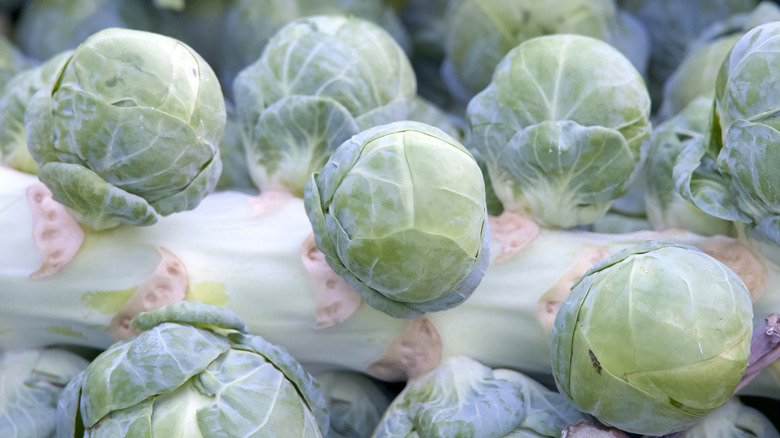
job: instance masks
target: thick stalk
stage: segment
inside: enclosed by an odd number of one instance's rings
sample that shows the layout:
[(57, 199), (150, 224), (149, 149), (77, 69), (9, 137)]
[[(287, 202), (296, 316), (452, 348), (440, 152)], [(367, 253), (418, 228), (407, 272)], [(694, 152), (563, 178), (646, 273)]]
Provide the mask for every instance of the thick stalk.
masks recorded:
[[(116, 313), (127, 312), (134, 293), (144, 287), (168, 286), (179, 274), (152, 281), (163, 259), (162, 250), (174, 255), (187, 272), (183, 297), (221, 305), (241, 315), (251, 332), (283, 347), (310, 369), (347, 369), (365, 372), (385, 380), (401, 380), (430, 370), (444, 357), (463, 354), (494, 368), (513, 368), (532, 375), (549, 376), (549, 332), (557, 307), (575, 281), (597, 261), (611, 253), (649, 239), (697, 245), (723, 261), (744, 278), (753, 296), (757, 325), (771, 312), (780, 309), (780, 268), (746, 250), (732, 239), (708, 238), (681, 231), (644, 232), (621, 235), (539, 229), (520, 218), (491, 218), (491, 264), (480, 286), (466, 302), (455, 308), (412, 320), (395, 319), (362, 303), (347, 291), (342, 297), (332, 292), (343, 288), (336, 279), (310, 267), (317, 254), (310, 246), (311, 229), (300, 198), (277, 199), (262, 207), (256, 199), (237, 192), (216, 193), (206, 198), (196, 210), (171, 215), (148, 227), (123, 226), (98, 232), (85, 230), (84, 241), (74, 258), (52, 275), (30, 279), (43, 263), (33, 236), (33, 216), (24, 191), (37, 179), (0, 166), (0, 350), (67, 344), (106, 348), (118, 335)], [(780, 367), (775, 364), (746, 389), (750, 393), (780, 397)], [(357, 309), (350, 314), (350, 299)]]

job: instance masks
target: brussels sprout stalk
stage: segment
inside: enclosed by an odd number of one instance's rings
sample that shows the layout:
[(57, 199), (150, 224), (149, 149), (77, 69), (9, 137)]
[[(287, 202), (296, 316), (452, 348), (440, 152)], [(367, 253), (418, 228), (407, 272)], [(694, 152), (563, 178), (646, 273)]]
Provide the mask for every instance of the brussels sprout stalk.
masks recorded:
[[(410, 320), (395, 319), (366, 305), (354, 291), (347, 290), (313, 247), (312, 230), (301, 199), (288, 196), (260, 207), (258, 199), (234, 191), (211, 194), (195, 210), (168, 217), (149, 227), (122, 226), (100, 232), (85, 230), (85, 240), (75, 257), (52, 276), (34, 280), (28, 277), (40, 267), (41, 256), (32, 236), (30, 207), (25, 198), (25, 188), (36, 181), (34, 176), (0, 167), (0, 247), (14, 249), (0, 253), (0, 350), (61, 344), (106, 348), (113, 343), (112, 322), (136, 292), (143, 306), (153, 306), (158, 296), (147, 292), (157, 290), (152, 284), (175, 286), (173, 277), (153, 278), (163, 258), (158, 248), (165, 248), (179, 259), (187, 274), (182, 289), (185, 298), (220, 305), (241, 315), (251, 332), (285, 348), (310, 369), (346, 369), (365, 372), (383, 380), (403, 380), (433, 369), (444, 358), (464, 354), (493, 368), (513, 368), (533, 376), (550, 375), (549, 334), (557, 308), (573, 283), (598, 261), (612, 253), (648, 239), (697, 245), (725, 262), (743, 278), (753, 296), (757, 325), (774, 309), (780, 309), (780, 267), (747, 251), (735, 239), (709, 238), (681, 231), (645, 232), (622, 235), (544, 229), (511, 216), (491, 217), (490, 247), (491, 259), (483, 280), (468, 300), (454, 308)], [(776, 374), (764, 372), (742, 392), (778, 398)]]

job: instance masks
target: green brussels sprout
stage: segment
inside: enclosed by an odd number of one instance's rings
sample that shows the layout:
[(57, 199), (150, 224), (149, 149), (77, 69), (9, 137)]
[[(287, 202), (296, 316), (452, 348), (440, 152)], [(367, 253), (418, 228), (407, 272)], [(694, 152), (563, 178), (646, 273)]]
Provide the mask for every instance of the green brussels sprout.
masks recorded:
[(320, 437), (327, 434), (329, 419), (324, 399), (317, 383), (285, 350), (269, 343), (260, 337), (246, 334), (243, 321), (235, 314), (222, 308), (194, 301), (183, 301), (140, 314), (131, 321), (131, 327), (145, 331), (130, 340), (116, 343), (101, 354), (64, 389), (57, 407), (57, 436), (72, 436), (76, 433), (94, 437), (143, 436), (236, 436)]
[(578, 34), (600, 39), (623, 49), (626, 56), (645, 57), (636, 61), (638, 69), (646, 64), (649, 53), (647, 38), (643, 28), (636, 21), (619, 14), (612, 0), (558, 0), (554, 2), (538, 0), (456, 0), (450, 3), (445, 16), (445, 55), (444, 78), (454, 93), (466, 101), (487, 86), (496, 66), (507, 53), (519, 44), (534, 37), (553, 34)]
[(681, 430), (723, 405), (731, 398), (747, 367), (750, 350), (753, 314), (750, 294), (740, 278), (720, 262), (692, 247), (661, 244), (649, 241), (615, 254), (598, 263), (575, 284), (556, 316), (552, 333), (551, 354), (553, 375), (558, 389), (569, 397), (580, 409), (597, 417), (601, 422), (628, 432), (650, 435), (662, 435)]
[(678, 157), (674, 169), (676, 187), (684, 197), (709, 214), (725, 220), (734, 221), (738, 228), (738, 234), (766, 250), (766, 255), (775, 261), (780, 261), (778, 250), (780, 242), (780, 174), (776, 171), (780, 163), (780, 119), (777, 115), (780, 110), (780, 67), (780, 21), (758, 26), (747, 32), (735, 45), (723, 63), (717, 79), (711, 120), (703, 142), (687, 145)]
[(497, 67), (491, 84), (468, 103), (467, 115), (471, 131), (469, 146), (475, 148), (484, 160), (495, 192), (507, 210), (528, 214), (545, 226), (566, 228), (595, 222), (606, 212), (612, 201), (626, 193), (640, 161), (643, 146), (650, 134), (650, 100), (642, 78), (629, 61), (613, 47), (597, 39), (575, 35), (549, 35), (528, 40), (510, 51)]
[(313, 16), (291, 22), (274, 36), (256, 62), (240, 72), (234, 84), (234, 94), (239, 116), (248, 132), (246, 148), (251, 177), (261, 191), (279, 190), (302, 196), (304, 187), (311, 173), (319, 171), (338, 146), (360, 131), (374, 126), (407, 119), (415, 102), (416, 84), (413, 70), (403, 50), (380, 26), (362, 19), (343, 16)]
[(560, 437), (565, 426), (585, 420), (585, 416), (564, 396), (548, 389), (521, 373), (506, 369), (492, 369), (467, 357), (457, 356), (448, 359), (432, 371), (408, 381), (406, 386), (390, 405), (374, 433), (373, 438), (408, 437)]
[(487, 218), (483, 177), (476, 161), (461, 144), (437, 128), (417, 122), (405, 121), (378, 126), (362, 132), (342, 144), (320, 172), (311, 176), (305, 190), (304, 203), (315, 234), (316, 245), (324, 254), (329, 265), (363, 296), (369, 305), (394, 317), (411, 318), (427, 312), (444, 310), (456, 306), (469, 297), (481, 280), (489, 260)]
[(57, 55), (41, 65), (20, 72), (7, 83), (0, 93), (0, 163), (24, 172), (37, 175), (38, 166), (29, 152), (27, 145), (24, 118), (28, 102), (38, 90), (52, 86), (63, 65), (71, 55), (73, 51), (67, 51)]
[(215, 186), (221, 170), (218, 146), (225, 127), (225, 102), (215, 75), (202, 58), (185, 44), (171, 38), (147, 32), (122, 29), (107, 29), (92, 36), (76, 49), (58, 74), (54, 85), (40, 90), (30, 99), (25, 116), (28, 149), (40, 168), (38, 175), (53, 193), (55, 200), (69, 207), (79, 221), (95, 229), (106, 229), (120, 224), (147, 225), (156, 222), (158, 216), (194, 208)]
[[(672, 228), (681, 228), (705, 235), (734, 235), (735, 231), (732, 222), (711, 215), (683, 197), (678, 190), (674, 178), (674, 168), (682, 151), (692, 143), (702, 147), (712, 106), (712, 98), (699, 97), (686, 106), (679, 114), (656, 127), (653, 131), (650, 148), (643, 169), (645, 185), (645, 202), (649, 224), (653, 230), (662, 230)], [(710, 190), (715, 182), (710, 180), (708, 184), (700, 184), (697, 190)], [(703, 167), (696, 175), (702, 175)]]
[(77, 354), (61, 349), (52, 348), (48, 349), (22, 350), (11, 350), (0, 353), (0, 437), (52, 437), (55, 429), (57, 401), (63, 389), (68, 382), (86, 368), (89, 362)]

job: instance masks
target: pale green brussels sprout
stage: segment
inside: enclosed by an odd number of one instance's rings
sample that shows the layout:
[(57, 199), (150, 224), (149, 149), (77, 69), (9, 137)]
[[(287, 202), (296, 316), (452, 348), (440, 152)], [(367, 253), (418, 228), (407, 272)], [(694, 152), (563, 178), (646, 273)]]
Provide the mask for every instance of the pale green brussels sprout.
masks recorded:
[(333, 370), (319, 373), (315, 375), (327, 403), (330, 417), (330, 426), (327, 438), (364, 438), (369, 437), (376, 427), (391, 401), (391, 397), (388, 391), (380, 387), (377, 381), (372, 379), (365, 374), (352, 371), (338, 370)]
[(63, 389), (69, 381), (87, 367), (89, 362), (77, 354), (61, 349), (52, 348), (48, 349), (22, 350), (11, 350), (0, 353), (0, 437), (46, 437), (53, 436), (55, 428), (57, 401)]
[[(702, 147), (712, 107), (712, 98), (699, 97), (686, 106), (679, 114), (654, 128), (650, 148), (643, 169), (645, 185), (645, 201), (648, 220), (652, 229), (659, 230), (678, 228), (689, 230), (704, 235), (735, 235), (735, 229), (731, 222), (711, 215), (683, 197), (677, 189), (674, 178), (674, 167), (681, 152), (692, 142)], [(712, 184), (702, 184), (699, 189), (705, 189)], [(703, 176), (703, 168), (696, 174)], [(701, 182), (708, 181), (702, 177)]]
[(24, 120), (25, 112), (29, 101), (38, 90), (52, 86), (63, 65), (71, 55), (72, 51), (66, 51), (55, 56), (41, 65), (20, 72), (7, 83), (0, 93), (0, 163), (27, 173), (36, 174), (38, 170), (38, 166), (28, 150)]
[(261, 55), (266, 44), (286, 24), (304, 17), (318, 15), (348, 15), (372, 21), (387, 31), (401, 47), (408, 48), (408, 37), (400, 21), (392, 8), (383, 0), (235, 0), (235, 4), (226, 11), (220, 39), (223, 43), (217, 68), (223, 83), (229, 86), (240, 71), (256, 61)]
[(682, 430), (726, 403), (731, 397), (745, 372), (750, 352), (753, 313), (750, 294), (740, 278), (720, 262), (693, 247), (661, 244), (649, 241), (615, 254), (599, 262), (575, 284), (556, 315), (551, 344), (552, 371), (558, 389), (569, 397), (580, 409), (597, 417), (601, 422), (628, 432), (649, 435), (662, 435)]
[[(711, 215), (735, 222), (757, 241), (765, 241), (776, 253), (780, 239), (780, 173), (776, 172), (780, 164), (780, 150), (776, 147), (780, 139), (780, 119), (778, 115), (780, 96), (780, 21), (754, 27), (739, 40), (724, 61), (717, 79), (712, 119), (703, 144), (690, 144), (681, 152), (674, 169), (675, 181), (682, 195)], [(780, 261), (777, 254), (768, 256)]]
[(373, 436), (374, 438), (407, 437), (434, 437), (438, 438), (459, 437), (560, 437), (565, 426), (585, 420), (585, 416), (564, 396), (548, 389), (519, 372), (506, 369), (491, 369), (467, 357), (456, 356), (446, 360), (432, 371), (410, 380), (385, 413)]
[(145, 331), (134, 338), (114, 344), (101, 354), (80, 374), (71, 381), (61, 395), (57, 408), (57, 435), (63, 437), (82, 433), (89, 437), (150, 436), (207, 436), (321, 437), (327, 434), (329, 419), (324, 399), (317, 383), (284, 349), (269, 343), (260, 337), (247, 334), (242, 320), (235, 314), (220, 307), (193, 301), (183, 301), (140, 314), (131, 321), (131, 327)]
[(469, 145), (478, 151), (485, 162), (496, 194), (507, 210), (528, 214), (545, 226), (566, 228), (595, 222), (606, 212), (612, 202), (626, 192), (635, 173), (650, 132), (650, 100), (642, 78), (629, 61), (613, 47), (597, 39), (575, 35), (549, 35), (528, 40), (510, 51), (497, 67), (490, 85), (469, 102), (467, 116), (471, 130)]
[(691, 42), (684, 57), (676, 69), (663, 84), (663, 96), (661, 106), (658, 113), (659, 119), (667, 119), (672, 117), (682, 110), (692, 101), (698, 97), (707, 97), (711, 99), (714, 95), (717, 75), (724, 60), (733, 46), (747, 31), (756, 26), (773, 21), (780, 21), (780, 7), (770, 2), (766, 1), (761, 3), (751, 12), (736, 14), (723, 21), (715, 23), (704, 30), (698, 38)]
[(745, 405), (736, 398), (732, 398), (722, 407), (713, 412), (698, 423), (675, 436), (677, 438), (780, 438), (780, 434), (772, 423), (766, 416), (756, 409)]
[(105, 0), (33, 0), (26, 2), (15, 25), (15, 40), (24, 53), (38, 59), (48, 59), (63, 51), (74, 49), (91, 35), (101, 30), (113, 27), (128, 28), (150, 31), (154, 28), (155, 11), (145, 1)]
[(313, 174), (307, 184), (304, 199), (307, 214), (312, 224), (318, 249), (323, 252), (329, 265), (362, 295), (369, 305), (394, 317), (409, 318), (454, 307), (468, 298), (482, 279), (489, 260), (487, 218), (483, 177), (476, 161), (460, 143), (439, 129), (417, 122), (406, 121), (377, 126), (362, 132), (342, 144), (320, 172)]
[(415, 102), (416, 84), (413, 70), (403, 50), (382, 27), (363, 19), (344, 16), (312, 16), (293, 21), (283, 28), (273, 37), (257, 61), (240, 72), (234, 84), (234, 94), (239, 116), (247, 131), (246, 153), (252, 178), (261, 191), (278, 190), (301, 196), (310, 174), (321, 169), (332, 153), (341, 143), (362, 130), (374, 126), (407, 119)]
[(647, 60), (640, 57), (649, 55), (647, 36), (640, 24), (619, 13), (612, 0), (560, 0), (553, 2), (537, 0), (455, 0), (450, 3), (446, 13), (445, 55), (444, 78), (453, 93), (466, 101), (488, 85), (495, 67), (508, 52), (522, 42), (538, 36), (554, 34), (576, 34), (598, 38), (620, 47), (628, 57), (637, 56), (637, 68), (644, 68)]
[(194, 208), (215, 186), (221, 170), (218, 146), (225, 127), (225, 102), (215, 75), (202, 58), (189, 47), (175, 39), (152, 33), (123, 29), (107, 29), (92, 36), (76, 49), (58, 74), (54, 86), (41, 89), (29, 101), (25, 117), (28, 148), (40, 169), (38, 175), (54, 194), (55, 200), (69, 207), (79, 221), (93, 229), (106, 229), (120, 224), (147, 225), (156, 222), (158, 216)]

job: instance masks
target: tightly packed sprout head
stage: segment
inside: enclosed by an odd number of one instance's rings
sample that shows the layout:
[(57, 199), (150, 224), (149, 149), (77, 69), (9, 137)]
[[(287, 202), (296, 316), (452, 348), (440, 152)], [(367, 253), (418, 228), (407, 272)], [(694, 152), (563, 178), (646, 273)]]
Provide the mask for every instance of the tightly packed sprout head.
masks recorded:
[(411, 318), (427, 312), (444, 310), (456, 306), (469, 297), (483, 277), (488, 261), (488, 237), (484, 182), (478, 164), (462, 145), (439, 129), (422, 123), (405, 121), (383, 125), (364, 131), (342, 144), (320, 172), (312, 175), (306, 187), (304, 199), (306, 210), (313, 227), (317, 246), (325, 255), (329, 265), (363, 296), (369, 305), (394, 317)]
[(717, 78), (711, 125), (707, 141), (701, 145), (691, 145), (681, 152), (674, 169), (676, 183), (681, 193), (700, 208), (715, 216), (745, 224), (752, 234), (777, 246), (780, 241), (780, 172), (776, 172), (780, 165), (780, 74), (780, 21), (754, 27), (738, 41), (724, 61)]
[(130, 324), (145, 332), (132, 339), (114, 344), (99, 356), (63, 390), (57, 408), (57, 436), (129, 437), (213, 437), (218, 436), (319, 437), (327, 434), (329, 422), (325, 401), (317, 383), (287, 352), (257, 336), (245, 334), (244, 322), (236, 315), (222, 308), (193, 301), (184, 301), (138, 315)]
[(233, 85), (238, 114), (247, 131), (246, 148), (251, 177), (261, 190), (281, 190), (301, 196), (310, 174), (321, 169), (330, 156), (341, 143), (360, 131), (374, 126), (407, 119), (416, 95), (416, 82), (411, 65), (402, 49), (385, 30), (373, 23), (359, 18), (340, 16), (313, 16), (294, 21), (284, 27), (271, 39), (258, 60), (240, 72)]
[(545, 226), (565, 228), (594, 222), (606, 212), (613, 200), (625, 194), (638, 166), (644, 144), (649, 138), (650, 99), (642, 78), (626, 57), (605, 42), (589, 37), (573, 35), (551, 35), (531, 39), (511, 50), (496, 68), (491, 84), (471, 100), (466, 111), (472, 132), (471, 143), (484, 160), (496, 194), (507, 210), (528, 214)]
[(692, 247), (646, 242), (611, 256), (594, 266), (574, 287), (557, 314), (552, 334), (552, 371), (559, 390), (570, 397), (580, 409), (595, 416), (602, 422), (629, 432), (650, 435), (662, 435), (681, 430), (726, 403), (731, 397), (742, 377), (748, 362), (752, 331), (752, 305), (749, 293), (739, 277), (718, 261)]
[(174, 39), (152, 33), (122, 29), (107, 29), (92, 36), (76, 49), (59, 73), (53, 86), (39, 90), (29, 102), (25, 116), (28, 148), (39, 167), (39, 178), (53, 193), (55, 199), (70, 208), (79, 221), (95, 229), (106, 229), (120, 224), (147, 225), (156, 222), (158, 216), (194, 208), (214, 187), (222, 169), (217, 147), (225, 127), (225, 105), (219, 84), (212, 70), (199, 55), (186, 45)]

